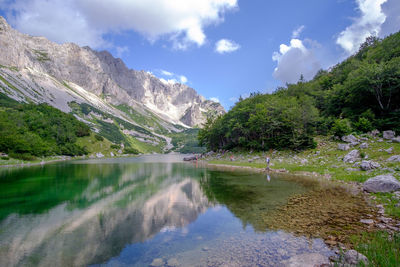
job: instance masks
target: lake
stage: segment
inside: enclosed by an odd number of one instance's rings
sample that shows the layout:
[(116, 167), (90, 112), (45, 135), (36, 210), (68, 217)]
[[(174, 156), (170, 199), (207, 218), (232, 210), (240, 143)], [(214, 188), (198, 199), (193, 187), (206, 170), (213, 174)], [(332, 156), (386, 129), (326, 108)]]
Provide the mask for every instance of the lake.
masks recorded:
[(328, 256), (333, 254), (321, 239), (311, 239), (280, 230), (270, 230), (266, 227), (264, 217), (287, 203), (289, 197), (309, 191), (308, 184), (287, 175), (265, 174), (226, 169), (211, 168), (193, 163), (183, 163), (181, 155), (156, 155), (130, 158), (85, 160), (64, 162), (30, 167), (0, 169), (0, 266), (219, 266), (280, 266), (294, 256), (316, 253)]

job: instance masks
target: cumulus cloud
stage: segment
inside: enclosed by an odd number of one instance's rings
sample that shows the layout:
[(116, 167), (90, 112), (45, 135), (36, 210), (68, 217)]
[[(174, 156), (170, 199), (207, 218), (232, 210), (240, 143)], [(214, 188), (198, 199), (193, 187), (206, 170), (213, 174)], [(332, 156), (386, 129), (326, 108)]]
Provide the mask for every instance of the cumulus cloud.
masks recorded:
[(179, 75), (169, 71), (165, 70), (157, 70), (156, 73), (157, 73), (161, 76), (163, 76), (160, 79), (163, 83), (168, 84), (173, 84), (177, 83), (186, 84), (188, 81), (187, 77), (183, 75)]
[[(354, 19), (354, 22), (338, 35), (336, 42), (339, 45), (349, 54), (354, 54), (359, 48), (361, 43), (363, 43), (368, 36), (381, 36), (382, 25), (386, 22), (385, 27), (385, 34), (391, 33), (400, 27), (399, 20), (399, 13), (394, 12), (396, 8), (400, 10), (400, 4), (398, 0), (356, 0), (360, 14), (360, 16)], [(386, 3), (385, 13), (382, 4)], [(392, 10), (391, 6), (395, 7)]]
[[(277, 66), (274, 71), (273, 74), (274, 77), (284, 83), (294, 83), (298, 81), (301, 75), (307, 80), (312, 78), (317, 72), (321, 68), (321, 64), (317, 59), (313, 50), (317, 48), (317, 44), (315, 41), (307, 40), (303, 41), (298, 39), (291, 39), (290, 45), (282, 44), (280, 46), (279, 52), (274, 52), (272, 58), (273, 60), (277, 62)], [(306, 43), (312, 46), (308, 48), (303, 44)]]
[(305, 28), (305, 27), (306, 26), (302, 25), (300, 26), (292, 32), (292, 39), (297, 38), (299, 37), (301, 33)]
[(380, 37), (384, 37), (392, 33), (396, 32), (400, 30), (400, 1), (396, 0), (389, 0), (382, 4), (382, 10), (386, 16), (385, 22), (382, 24), (381, 28)]
[(204, 44), (206, 39), (204, 28), (212, 24), (223, 22), (225, 12), (237, 9), (237, 0), (176, 0), (172, 3), (168, 0), (136, 0), (132, 1), (120, 0), (35, 0), (15, 0), (12, 4), (2, 0), (0, 8), (8, 13), (7, 17), (18, 30), (34, 35), (42, 35), (56, 42), (75, 42), (81, 45), (89, 45), (95, 48), (109, 46), (103, 37), (107, 33), (133, 30), (145, 36), (148, 40), (153, 42), (162, 37), (172, 41), (176, 48), (184, 49), (193, 44), (200, 46)]
[(215, 50), (216, 52), (221, 54), (234, 52), (240, 48), (240, 45), (231, 40), (225, 39), (220, 39), (215, 45)]
[(220, 102), (219, 98), (215, 97), (211, 97), (210, 100), (217, 103), (221, 103)]

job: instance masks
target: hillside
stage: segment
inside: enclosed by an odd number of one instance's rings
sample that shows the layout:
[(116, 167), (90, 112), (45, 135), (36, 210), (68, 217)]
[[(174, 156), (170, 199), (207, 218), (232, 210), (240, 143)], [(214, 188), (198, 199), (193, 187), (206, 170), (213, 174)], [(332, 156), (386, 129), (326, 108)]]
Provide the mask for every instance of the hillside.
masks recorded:
[(301, 76), (297, 84), (289, 84), (285, 87), (279, 88), (272, 94), (253, 93), (249, 98), (239, 100), (229, 112), (215, 120), (209, 120), (204, 129), (200, 131), (199, 140), (211, 150), (224, 149), (266, 150), (273, 149), (297, 149), (312, 148), (317, 145), (312, 138), (317, 134), (330, 135), (341, 137), (353, 132), (361, 134), (377, 129), (381, 131), (392, 130), (400, 135), (400, 32), (381, 40), (370, 36), (361, 46), (357, 53), (327, 71), (321, 69), (312, 80), (307, 82)]
[(35, 37), (19, 33), (8, 25), (4, 18), (0, 17), (0, 92), (20, 102), (31, 103), (46, 103), (64, 112), (73, 114), (76, 118), (90, 126), (92, 130), (115, 144), (124, 144), (144, 153), (170, 151), (174, 149), (170, 135), (174, 136), (185, 129), (201, 126), (207, 116), (223, 114), (224, 110), (220, 104), (210, 101), (199, 95), (194, 89), (182, 84), (177, 83), (173, 84), (164, 82), (148, 72), (128, 69), (123, 62), (105, 51), (99, 52), (87, 47), (80, 47), (72, 43), (68, 43), (60, 45), (52, 42), (43, 37)]

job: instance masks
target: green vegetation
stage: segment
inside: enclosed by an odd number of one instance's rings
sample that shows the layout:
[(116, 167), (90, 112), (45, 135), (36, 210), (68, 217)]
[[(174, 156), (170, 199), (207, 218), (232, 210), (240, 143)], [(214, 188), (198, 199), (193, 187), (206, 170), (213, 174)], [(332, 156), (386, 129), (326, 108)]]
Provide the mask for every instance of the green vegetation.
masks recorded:
[(331, 134), (342, 136), (352, 132), (363, 133), (373, 129), (386, 130), (390, 129), (400, 133), (400, 32), (381, 40), (377, 38), (369, 37), (357, 53), (328, 71), (320, 70), (312, 80), (306, 83), (302, 78), (295, 84), (289, 84), (284, 88), (278, 88), (273, 94), (264, 94), (254, 93), (247, 99), (240, 99), (228, 113), (214, 120), (209, 119), (204, 128), (199, 133), (198, 140), (210, 150), (225, 149), (241, 149), (265, 151), (272, 148), (280, 149), (284, 148), (295, 149), (311, 148), (315, 145), (313, 138), (315, 134)]
[(26, 160), (31, 160), (37, 157), (43, 157), (55, 155), (66, 155), (73, 156), (86, 154), (87, 152), (84, 148), (76, 144), (77, 138), (90, 135), (90, 128), (85, 124), (77, 120), (74, 116), (63, 112), (46, 104), (41, 104), (37, 105), (20, 103), (0, 93), (0, 151), (9, 154), (11, 157)]
[(167, 135), (172, 138), (172, 141), (171, 141), (174, 146), (174, 150), (181, 153), (201, 153), (205, 152), (206, 148), (199, 145), (199, 143), (197, 139), (197, 134), (198, 136), (199, 129), (195, 128), (191, 129), (186, 129), (181, 132), (177, 133), (171, 133)]
[(400, 259), (400, 233), (395, 233), (392, 235), (386, 232), (382, 232), (366, 233), (360, 237), (353, 237), (354, 241), (357, 245), (356, 246), (357, 251), (363, 254), (368, 258), (370, 262), (370, 266), (398, 266)]

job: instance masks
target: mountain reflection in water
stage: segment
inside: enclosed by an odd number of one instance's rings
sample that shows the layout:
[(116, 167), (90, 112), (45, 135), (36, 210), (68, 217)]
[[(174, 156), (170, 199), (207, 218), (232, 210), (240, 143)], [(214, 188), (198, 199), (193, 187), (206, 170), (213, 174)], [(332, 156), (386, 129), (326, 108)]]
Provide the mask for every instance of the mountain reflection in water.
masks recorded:
[[(164, 252), (168, 250), (169, 255), (191, 249), (196, 252), (199, 241), (210, 246), (227, 233), (241, 232), (247, 224), (257, 231), (266, 231), (258, 220), (257, 212), (284, 204), (289, 195), (305, 191), (302, 185), (280, 179), (272, 179), (268, 182), (263, 176), (245, 173), (232, 173), (209, 169), (158, 158), (145, 157), (133, 159), (80, 161), (9, 170), (0, 172), (0, 266), (38, 265), (43, 266), (81, 266), (109, 262), (115, 262), (124, 255), (126, 263), (150, 263), (152, 257), (162, 257)], [(151, 254), (145, 255), (144, 248), (150, 244), (155, 247), (154, 242), (166, 245)], [(247, 239), (256, 232), (246, 235)], [(201, 220), (198, 220), (200, 214), (204, 214)]]

